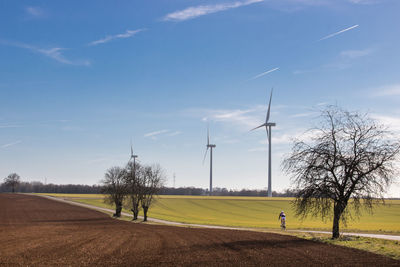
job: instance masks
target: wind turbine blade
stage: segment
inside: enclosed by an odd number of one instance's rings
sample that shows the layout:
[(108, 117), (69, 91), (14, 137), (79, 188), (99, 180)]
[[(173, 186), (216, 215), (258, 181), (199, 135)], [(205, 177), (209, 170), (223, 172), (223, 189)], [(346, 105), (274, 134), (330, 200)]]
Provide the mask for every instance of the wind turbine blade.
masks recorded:
[(255, 130), (262, 127), (266, 126), (266, 123), (263, 124), (250, 130), (251, 131)]
[(273, 88), (272, 87), (271, 91), (269, 103), (268, 108), (266, 119), (266, 123), (268, 123), (270, 115), (270, 109), (272, 97)]
[(207, 127), (207, 145), (211, 144), (210, 143), (209, 140), (210, 142), (209, 133), (209, 124)]
[(208, 150), (208, 146), (204, 155), (203, 162), (203, 166), (207, 155)]
[(132, 141), (132, 137), (130, 142), (131, 154), (131, 159), (133, 155), (133, 148)]
[(269, 134), (270, 134), (268, 130), (268, 127), (266, 127), (267, 137), (269, 143)]

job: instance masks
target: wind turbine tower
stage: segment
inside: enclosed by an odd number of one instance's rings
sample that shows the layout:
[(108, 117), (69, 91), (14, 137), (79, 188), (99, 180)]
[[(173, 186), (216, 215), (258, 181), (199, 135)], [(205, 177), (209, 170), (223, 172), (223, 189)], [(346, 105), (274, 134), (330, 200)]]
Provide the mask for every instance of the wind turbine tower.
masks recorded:
[(216, 146), (215, 144), (210, 144), (209, 130), (207, 127), (207, 140), (206, 151), (204, 156), (203, 163), (203, 165), (206, 158), (209, 147), (210, 149), (210, 184), (209, 195), (212, 195), (212, 164), (213, 160), (212, 156), (213, 148), (217, 147)]
[(270, 109), (272, 97), (273, 88), (271, 91), (269, 103), (267, 112), (266, 119), (265, 123), (251, 130), (259, 129), (257, 128), (265, 127), (267, 133), (268, 143), (268, 190), (268, 197), (272, 197), (272, 189), (271, 166), (271, 139), (272, 131), (271, 127), (274, 126), (276, 126), (276, 123), (269, 122), (270, 113)]

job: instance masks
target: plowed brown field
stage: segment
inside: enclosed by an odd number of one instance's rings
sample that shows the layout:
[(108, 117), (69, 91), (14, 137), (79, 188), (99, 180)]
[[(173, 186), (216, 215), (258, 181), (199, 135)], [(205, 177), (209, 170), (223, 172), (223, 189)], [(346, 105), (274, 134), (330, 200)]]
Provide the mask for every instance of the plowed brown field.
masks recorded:
[(400, 262), (378, 255), (358, 250), (324, 244), (283, 235), (243, 231), (207, 229), (198, 229), (168, 226), (152, 225), (115, 220), (103, 213), (35, 196), (15, 194), (0, 194), (0, 265), (27, 265), (44, 266), (67, 265), (80, 266), (93, 265), (97, 266), (124, 265), (150, 266), (155, 265), (180, 266), (185, 265), (230, 266), (234, 265), (247, 266), (323, 266), (400, 266)]

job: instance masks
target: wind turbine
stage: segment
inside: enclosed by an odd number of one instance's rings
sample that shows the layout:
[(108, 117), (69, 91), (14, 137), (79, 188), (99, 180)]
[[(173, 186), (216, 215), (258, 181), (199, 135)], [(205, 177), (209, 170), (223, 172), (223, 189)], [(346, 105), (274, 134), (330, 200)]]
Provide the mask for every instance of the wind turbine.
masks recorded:
[(254, 130), (265, 126), (265, 127), (267, 134), (269, 148), (268, 153), (268, 197), (272, 197), (271, 178), (271, 132), (271, 128), (272, 126), (276, 126), (276, 123), (269, 122), (270, 113), (270, 109), (272, 97), (273, 88), (271, 91), (269, 103), (267, 112), (266, 119), (265, 123), (251, 130), (252, 131)]
[(209, 127), (207, 127), (207, 140), (206, 151), (204, 156), (203, 163), (203, 165), (206, 158), (209, 147), (210, 149), (210, 184), (209, 195), (213, 194), (212, 193), (212, 156), (213, 148), (217, 147), (216, 146), (215, 144), (210, 144), (209, 129)]
[(133, 150), (132, 141), (131, 142), (131, 155), (129, 160), (128, 163), (133, 159), (133, 164), (135, 165), (133, 165), (135, 169), (136, 158), (139, 156), (133, 154)]

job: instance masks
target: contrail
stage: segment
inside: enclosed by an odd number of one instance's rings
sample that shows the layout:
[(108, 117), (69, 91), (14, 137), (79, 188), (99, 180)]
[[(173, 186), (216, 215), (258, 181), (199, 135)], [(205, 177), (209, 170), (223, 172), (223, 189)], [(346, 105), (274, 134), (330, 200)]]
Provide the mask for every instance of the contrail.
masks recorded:
[(329, 35), (322, 38), (317, 41), (319, 41), (323, 40), (328, 39), (335, 36), (350, 30), (358, 27), (360, 25), (356, 24), (358, 25), (355, 25), (340, 31)]
[(263, 76), (267, 74), (275, 71), (279, 69), (279, 67), (272, 69), (257, 75), (249, 79), (249, 80), (253, 80)]

